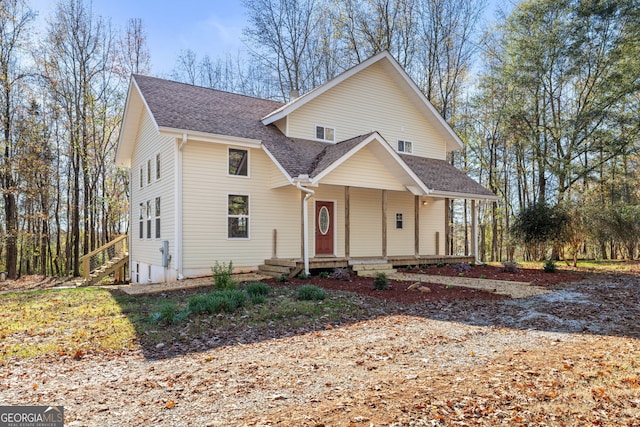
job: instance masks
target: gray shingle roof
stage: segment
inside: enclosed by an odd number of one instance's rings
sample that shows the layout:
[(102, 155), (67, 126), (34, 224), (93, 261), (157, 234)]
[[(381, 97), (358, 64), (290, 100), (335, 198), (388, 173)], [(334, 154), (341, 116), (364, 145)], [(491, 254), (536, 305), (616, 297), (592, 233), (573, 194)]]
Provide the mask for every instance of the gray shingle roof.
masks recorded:
[[(286, 137), (275, 125), (263, 125), (261, 118), (281, 107), (282, 103), (146, 76), (134, 75), (133, 78), (138, 86), (158, 126), (183, 130), (254, 139), (259, 140), (291, 177), (296, 177), (302, 174), (308, 175), (312, 178), (318, 175), (371, 135), (371, 133), (333, 144), (310, 140)], [(492, 193), (443, 160), (430, 159), (413, 156), (401, 155), (402, 159), (429, 188), (438, 191), (492, 197)]]
[(403, 154), (399, 155), (403, 160), (425, 184), (429, 189), (441, 192), (445, 192), (476, 195), (488, 197), (496, 197), (493, 193), (444, 160), (426, 158)]

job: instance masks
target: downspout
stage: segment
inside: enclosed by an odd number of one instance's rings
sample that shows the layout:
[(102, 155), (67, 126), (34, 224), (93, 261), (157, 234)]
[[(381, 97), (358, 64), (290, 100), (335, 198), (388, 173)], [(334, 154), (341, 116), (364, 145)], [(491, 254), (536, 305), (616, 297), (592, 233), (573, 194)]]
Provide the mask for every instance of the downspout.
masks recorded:
[(182, 192), (183, 186), (183, 155), (182, 151), (187, 142), (188, 138), (185, 132), (179, 145), (177, 145), (176, 155), (177, 163), (176, 168), (175, 191), (176, 199), (175, 203), (176, 239), (176, 260), (177, 280), (184, 280), (183, 271), (183, 196)]
[[(308, 202), (310, 198), (314, 196), (315, 192), (309, 189), (302, 186), (302, 183), (299, 179), (296, 183), (296, 187), (302, 192), (306, 193), (303, 202), (303, 256), (305, 272), (306, 275), (310, 275), (309, 262), (309, 242), (308, 219)], [(304, 178), (308, 180), (308, 176)]]

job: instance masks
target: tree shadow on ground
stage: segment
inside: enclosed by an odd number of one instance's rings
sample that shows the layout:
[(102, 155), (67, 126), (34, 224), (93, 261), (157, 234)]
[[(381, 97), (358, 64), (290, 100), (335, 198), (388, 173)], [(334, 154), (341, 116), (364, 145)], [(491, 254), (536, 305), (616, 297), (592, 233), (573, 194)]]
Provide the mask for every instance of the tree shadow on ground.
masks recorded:
[(144, 355), (149, 360), (165, 359), (227, 346), (232, 346), (277, 339), (343, 326), (384, 316), (401, 315), (421, 317), (425, 319), (474, 325), (573, 334), (577, 333), (640, 339), (640, 324), (637, 320), (640, 303), (640, 282), (637, 274), (589, 274), (584, 281), (549, 286), (550, 293), (519, 299), (478, 297), (462, 300), (451, 298), (419, 301), (411, 304), (387, 300), (383, 290), (378, 297), (343, 291), (329, 291), (327, 300), (302, 304), (295, 301), (296, 284), (291, 283), (286, 286), (274, 286), (274, 291), (263, 306), (251, 306), (232, 313), (190, 316), (173, 324), (165, 322), (154, 322), (149, 319), (166, 303), (174, 303), (178, 309), (185, 307), (190, 297), (211, 291), (211, 288), (168, 292), (164, 294), (143, 296), (129, 296), (118, 290), (112, 290), (112, 294), (135, 329)]

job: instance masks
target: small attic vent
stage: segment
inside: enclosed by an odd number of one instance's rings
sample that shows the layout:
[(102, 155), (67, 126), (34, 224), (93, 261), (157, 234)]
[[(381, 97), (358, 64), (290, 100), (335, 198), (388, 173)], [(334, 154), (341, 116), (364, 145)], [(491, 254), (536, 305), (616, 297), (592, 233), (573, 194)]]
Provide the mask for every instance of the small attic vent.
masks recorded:
[(335, 142), (335, 128), (320, 126), (316, 126), (316, 139), (324, 141)]

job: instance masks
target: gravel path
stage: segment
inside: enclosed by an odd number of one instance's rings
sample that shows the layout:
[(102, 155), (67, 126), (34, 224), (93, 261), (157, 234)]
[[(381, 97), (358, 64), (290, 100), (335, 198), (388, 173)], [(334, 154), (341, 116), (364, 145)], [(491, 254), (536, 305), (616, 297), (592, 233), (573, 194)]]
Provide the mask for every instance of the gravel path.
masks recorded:
[(582, 283), (556, 286), (551, 293), (504, 301), (471, 301), (458, 303), (414, 305), (385, 315), (339, 327), (326, 325), (325, 329), (300, 335), (245, 344), (232, 343), (202, 352), (180, 354), (156, 360), (145, 359), (141, 352), (116, 355), (88, 355), (84, 359), (46, 358), (16, 363), (0, 374), (0, 400), (5, 404), (64, 405), (66, 426), (100, 426), (147, 425), (170, 426), (379, 426), (536, 424), (541, 425), (640, 425), (640, 359), (639, 288), (636, 275), (591, 278)]

